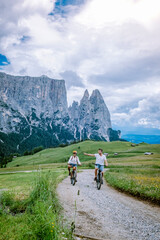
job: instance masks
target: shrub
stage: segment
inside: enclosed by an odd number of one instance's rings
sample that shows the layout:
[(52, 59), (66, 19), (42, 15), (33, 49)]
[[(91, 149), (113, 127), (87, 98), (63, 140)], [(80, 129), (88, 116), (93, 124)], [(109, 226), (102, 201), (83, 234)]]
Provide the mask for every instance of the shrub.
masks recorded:
[(29, 155), (29, 153), (30, 152), (26, 151), (22, 154), (25, 156)]
[(43, 146), (40, 146), (35, 148), (34, 147), (33, 152), (34, 154), (43, 150), (44, 149)]
[(64, 147), (68, 146), (68, 144), (60, 144), (59, 147)]

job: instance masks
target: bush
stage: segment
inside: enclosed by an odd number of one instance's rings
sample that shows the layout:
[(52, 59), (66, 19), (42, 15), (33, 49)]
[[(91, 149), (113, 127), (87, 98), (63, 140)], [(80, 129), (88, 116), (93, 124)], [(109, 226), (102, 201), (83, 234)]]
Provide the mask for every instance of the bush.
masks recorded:
[(43, 150), (44, 149), (43, 146), (40, 146), (35, 148), (34, 147), (33, 152), (34, 154)]
[(60, 144), (59, 147), (64, 147), (68, 146), (68, 144)]
[(29, 155), (29, 153), (30, 152), (26, 151), (22, 154), (25, 156)]
[(1, 168), (5, 168), (7, 164), (8, 163), (12, 161), (13, 159), (13, 154), (12, 154), (8, 156), (1, 155), (3, 156), (0, 156), (0, 164)]

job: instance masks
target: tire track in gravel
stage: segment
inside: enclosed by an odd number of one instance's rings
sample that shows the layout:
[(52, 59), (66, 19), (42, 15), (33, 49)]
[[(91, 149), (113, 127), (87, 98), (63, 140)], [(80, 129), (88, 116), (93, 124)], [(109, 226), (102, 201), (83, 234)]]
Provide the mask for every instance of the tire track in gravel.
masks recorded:
[[(78, 174), (78, 181), (75, 186), (71, 186), (69, 177), (65, 179), (58, 185), (57, 192), (61, 203), (64, 209), (64, 213), (69, 225), (75, 220), (75, 234), (78, 236), (87, 236), (82, 239), (124, 240), (160, 240), (160, 208), (158, 207), (136, 199), (119, 192), (110, 187), (105, 182), (102, 186), (101, 190), (97, 190), (95, 182), (93, 181), (94, 175), (94, 170), (85, 170)], [(78, 196), (78, 190), (80, 194)]]

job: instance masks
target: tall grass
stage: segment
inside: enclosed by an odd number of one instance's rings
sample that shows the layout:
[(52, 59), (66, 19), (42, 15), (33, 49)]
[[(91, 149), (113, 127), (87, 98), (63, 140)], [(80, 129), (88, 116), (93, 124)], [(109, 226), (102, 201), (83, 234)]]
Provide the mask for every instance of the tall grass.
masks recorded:
[(1, 197), (0, 212), (1, 221), (0, 226), (0, 240), (14, 239), (19, 240), (23, 239), (38, 240), (44, 239), (47, 240), (51, 240), (72, 239), (72, 232), (64, 226), (62, 217), (61, 216), (61, 208), (58, 202), (55, 192), (56, 182), (56, 178), (53, 173), (44, 174), (40, 172), (37, 176), (35, 180), (33, 189), (30, 194), (28, 198), (24, 200), (19, 200), (15, 199), (14, 193), (10, 192), (4, 192)]
[(160, 205), (160, 171), (157, 167), (157, 169), (153, 168), (147, 169), (149, 168), (138, 168), (128, 167), (124, 167), (122, 168), (113, 168), (106, 172), (105, 174), (105, 178), (106, 180), (109, 184), (117, 189), (135, 196), (145, 200), (148, 200), (159, 205)]

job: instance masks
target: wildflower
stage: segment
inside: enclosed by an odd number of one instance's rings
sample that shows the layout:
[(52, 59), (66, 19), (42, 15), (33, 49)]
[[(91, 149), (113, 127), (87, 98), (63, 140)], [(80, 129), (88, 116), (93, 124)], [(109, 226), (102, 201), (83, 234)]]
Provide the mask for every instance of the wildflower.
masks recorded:
[(53, 232), (53, 230), (50, 231)]

